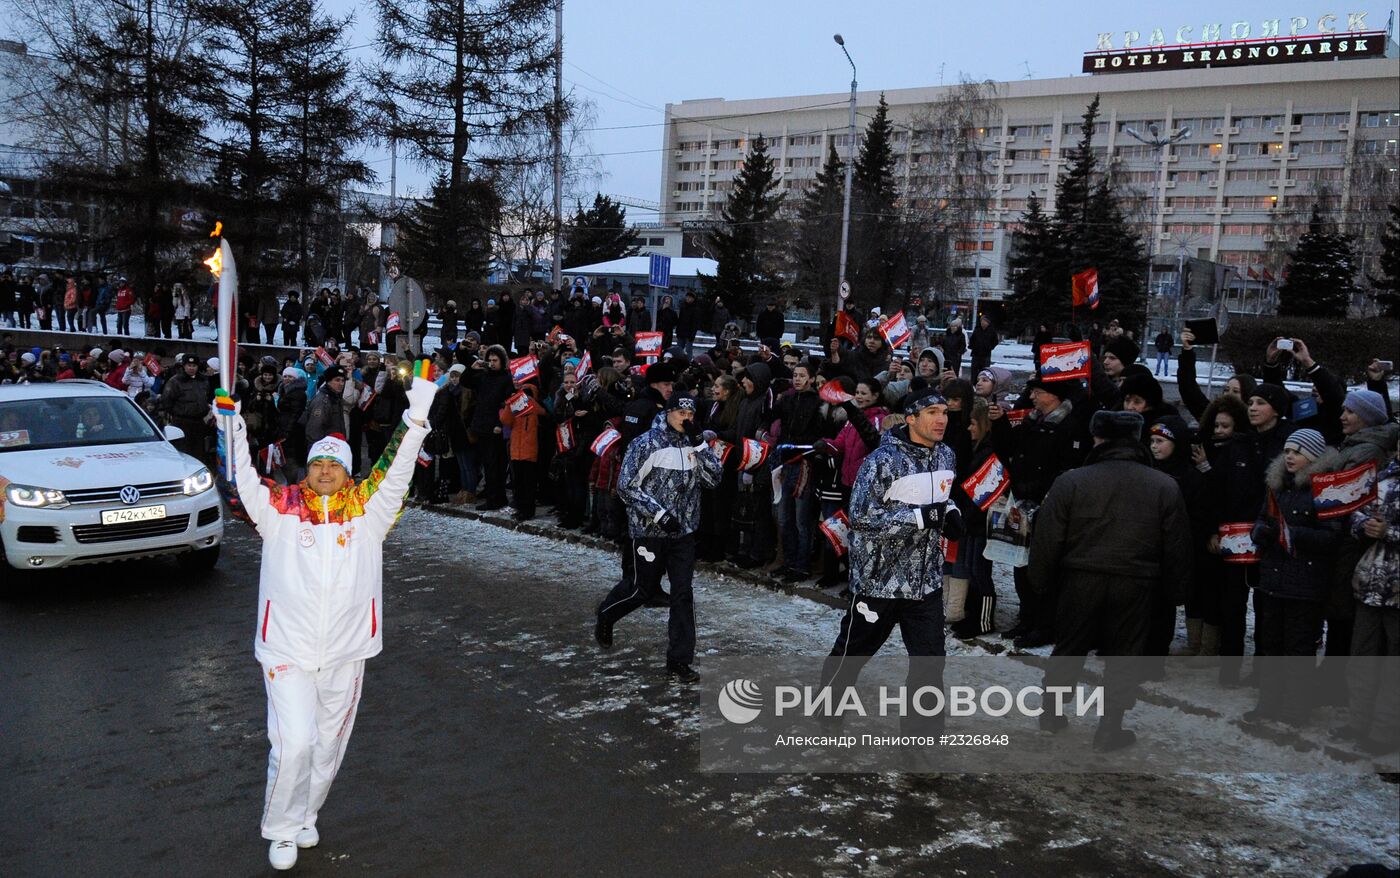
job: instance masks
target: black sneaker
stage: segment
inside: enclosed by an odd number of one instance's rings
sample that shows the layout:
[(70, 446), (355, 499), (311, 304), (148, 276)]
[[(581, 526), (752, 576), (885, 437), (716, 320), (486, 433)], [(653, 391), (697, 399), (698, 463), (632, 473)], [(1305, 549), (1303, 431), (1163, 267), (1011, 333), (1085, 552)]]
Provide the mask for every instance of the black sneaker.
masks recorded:
[(1053, 639), (1048, 632), (1033, 630), (1022, 636), (1014, 638), (1014, 643), (1015, 647), (1022, 649), (1036, 648), (1053, 644)]
[(598, 616), (595, 626), (595, 638), (600, 647), (604, 649), (611, 649), (613, 645), (613, 625), (600, 616)]
[(1057, 734), (1065, 730), (1068, 725), (1068, 720), (1066, 716), (1048, 712), (1043, 712), (1038, 718), (1038, 726), (1041, 731)]
[(1026, 621), (1018, 621), (1013, 627), (1001, 633), (1003, 639), (1015, 640), (1017, 638), (1022, 637), (1030, 633), (1031, 627)]
[(671, 595), (664, 590), (658, 590), (658, 593), (648, 599), (644, 606), (649, 607), (669, 608), (671, 605)]
[(1096, 752), (1111, 752), (1123, 749), (1134, 744), (1137, 739), (1135, 732), (1129, 729), (1117, 728), (1100, 733), (1096, 732), (1092, 747)]
[(699, 681), (700, 675), (688, 664), (676, 662), (668, 662), (666, 666), (666, 671), (668, 675), (675, 678), (680, 682), (688, 684), (692, 684)]
[(780, 577), (782, 582), (786, 584), (795, 584), (806, 581), (810, 578), (810, 574), (792, 568), (788, 568), (781, 571)]

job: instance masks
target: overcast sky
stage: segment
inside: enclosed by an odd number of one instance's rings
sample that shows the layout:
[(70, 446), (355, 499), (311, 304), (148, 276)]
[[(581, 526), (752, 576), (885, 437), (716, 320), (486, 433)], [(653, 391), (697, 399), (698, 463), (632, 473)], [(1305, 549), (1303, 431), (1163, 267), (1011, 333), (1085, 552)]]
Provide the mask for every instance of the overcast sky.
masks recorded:
[[(829, 0), (565, 0), (565, 87), (595, 102), (597, 118), (590, 142), (605, 175), (597, 186), (602, 192), (656, 201), (659, 194), (663, 105), (693, 98), (721, 97), (731, 99), (841, 92), (848, 90), (850, 69), (831, 35), (841, 32), (857, 66), (861, 91), (926, 86), (968, 78), (1000, 80), (1078, 75), (1083, 52), (1095, 49), (1098, 33), (1112, 31), (1114, 48), (1121, 47), (1124, 30), (1140, 31), (1144, 45), (1152, 28), (1161, 28), (1171, 43), (1179, 26), (1188, 25), (1199, 35), (1203, 25), (1221, 23), (1227, 39), (1231, 22), (1248, 21), (1256, 34), (1263, 20), (1281, 19), (1285, 34), (1292, 16), (1309, 18), (1308, 34), (1315, 32), (1320, 15), (1339, 15), (1338, 30), (1345, 30), (1348, 13), (1366, 13), (1367, 30), (1383, 30), (1396, 4), (1378, 0), (1338, 3), (1327, 0), (1180, 0), (1153, 3), (1086, 0), (1076, 3), (1005, 0), (953, 3), (930, 0), (868, 0), (858, 3)], [(371, 9), (352, 0), (330, 0), (332, 8), (357, 10), (356, 44), (371, 42), (374, 26)], [(399, 162), (399, 186), (423, 190), (425, 174)], [(389, 162), (378, 152), (370, 156), (387, 192)]]

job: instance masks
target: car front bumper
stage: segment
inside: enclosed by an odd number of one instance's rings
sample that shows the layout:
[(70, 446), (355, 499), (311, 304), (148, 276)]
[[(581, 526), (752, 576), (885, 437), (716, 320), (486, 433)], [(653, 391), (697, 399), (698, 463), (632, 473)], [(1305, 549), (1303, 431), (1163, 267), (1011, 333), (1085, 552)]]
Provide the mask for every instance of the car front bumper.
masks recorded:
[(166, 518), (148, 522), (103, 526), (102, 511), (122, 508), (119, 504), (105, 503), (77, 504), (59, 509), (30, 509), (6, 503), (0, 529), (6, 559), (11, 567), (20, 570), (43, 570), (85, 564), (187, 552), (212, 547), (221, 541), (223, 533), (222, 511), (218, 491), (210, 490), (194, 496), (173, 496), (153, 498), (144, 505), (165, 505)]

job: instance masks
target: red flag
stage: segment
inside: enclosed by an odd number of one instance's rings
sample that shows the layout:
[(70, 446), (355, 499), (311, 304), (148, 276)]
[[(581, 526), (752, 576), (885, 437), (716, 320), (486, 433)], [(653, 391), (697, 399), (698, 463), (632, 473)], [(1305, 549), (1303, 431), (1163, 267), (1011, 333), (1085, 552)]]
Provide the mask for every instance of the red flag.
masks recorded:
[(1273, 283), (1275, 281), (1275, 277), (1269, 269), (1265, 268), (1262, 272), (1263, 279), (1269, 283)]
[(1254, 266), (1247, 267), (1247, 276), (1253, 280), (1260, 280), (1261, 276)]
[(556, 431), (556, 446), (559, 453), (563, 453), (572, 450), (575, 446), (576, 442), (576, 438), (574, 426), (572, 417), (559, 425)]
[(591, 352), (585, 351), (582, 357), (576, 366), (575, 371), (576, 378), (580, 380), (592, 370)]
[(1007, 491), (1011, 483), (1009, 472), (994, 453), (986, 461), (973, 475), (961, 483), (962, 488), (972, 501), (984, 512), (1000, 497)]
[(859, 343), (860, 329), (856, 321), (845, 311), (839, 311), (836, 316), (835, 333), (836, 337), (847, 340), (850, 344), (855, 345)]
[(844, 510), (838, 510), (833, 516), (821, 522), (819, 528), (831, 543), (835, 552), (839, 556), (845, 555), (849, 548), (849, 520)]
[(1225, 563), (1242, 564), (1253, 564), (1258, 562), (1257, 550), (1250, 536), (1253, 525), (1247, 522), (1221, 524), (1218, 529), (1220, 540), (1220, 551), (1222, 559)]
[(1041, 356), (1040, 377), (1046, 381), (1053, 381), (1077, 379), (1088, 379), (1090, 372), (1090, 343), (1086, 341), (1060, 344), (1049, 344), (1041, 346)]
[(638, 332), (635, 337), (635, 349), (637, 357), (660, 358), (662, 351), (662, 343), (664, 335), (662, 332)]
[(528, 355), (511, 361), (509, 365), (513, 380), (517, 385), (539, 377), (539, 359), (533, 355)]
[(143, 363), (148, 372), (153, 376), (158, 377), (162, 374), (163, 368), (158, 357), (153, 353), (148, 353), (143, 359)]
[(1318, 519), (1331, 519), (1346, 516), (1374, 501), (1378, 498), (1376, 466), (1374, 462), (1369, 462), (1341, 472), (1316, 474), (1312, 478), (1313, 501)]
[(901, 310), (882, 321), (878, 328), (892, 349), (900, 348), (913, 335)]
[(838, 380), (833, 379), (825, 382), (819, 392), (819, 395), (821, 399), (833, 405), (841, 405), (853, 398), (851, 394), (845, 392)]
[(718, 438), (716, 438), (710, 441), (709, 445), (714, 454), (717, 456), (721, 463), (725, 463), (733, 450), (733, 444)]
[(1096, 268), (1090, 268), (1072, 276), (1072, 307), (1082, 307), (1087, 305), (1091, 310), (1097, 307), (1099, 302), (1098, 285), (1098, 274)]
[(608, 453), (621, 438), (620, 432), (614, 427), (608, 425), (599, 435), (590, 446), (590, 450), (598, 457), (605, 457)]
[(771, 448), (769, 444), (758, 439), (742, 439), (742, 452), (739, 465), (740, 469), (747, 471), (754, 469), (766, 461)]

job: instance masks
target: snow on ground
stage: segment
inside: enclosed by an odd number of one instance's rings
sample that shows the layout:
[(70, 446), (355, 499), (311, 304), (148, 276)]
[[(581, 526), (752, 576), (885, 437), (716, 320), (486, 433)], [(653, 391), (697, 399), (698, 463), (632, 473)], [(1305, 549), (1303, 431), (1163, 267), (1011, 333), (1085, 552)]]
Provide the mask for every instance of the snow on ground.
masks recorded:
[[(1393, 866), (1400, 861), (1400, 798), (1395, 787), (1370, 774), (1261, 774), (1219, 773), (1154, 776), (1055, 775), (981, 776), (978, 783), (1035, 798), (1049, 819), (1088, 819), (1088, 826), (1037, 843), (1046, 849), (1071, 849), (1106, 838), (1140, 847), (1146, 860), (1179, 874), (1325, 874), (1322, 864), (1382, 860)], [(552, 637), (517, 631), (477, 636), (469, 629), (458, 634), (465, 651), (498, 654), (503, 650), (522, 657), (499, 662), (503, 676), (525, 662), (562, 676), (543, 699), (559, 720), (641, 710), (647, 724), (684, 740), (701, 728), (700, 711), (692, 699), (678, 698), (639, 673), (638, 658), (655, 660), (665, 639), (665, 613), (638, 612), (617, 626), (618, 648), (601, 656), (590, 644), (592, 612), (607, 586), (617, 578), (616, 554), (426, 510), (409, 510), (400, 525), (424, 551), (445, 545), (467, 547), (470, 560), (488, 580), (507, 582), (565, 568), (569, 574), (547, 580), (568, 619), (548, 625)], [(695, 580), (699, 669), (714, 656), (824, 656), (835, 636), (841, 611), (803, 598), (777, 592), (719, 574), (698, 570)], [(756, 830), (828, 841), (833, 864), (860, 865), (870, 874), (889, 874), (890, 863), (918, 853), (920, 842), (850, 847), (851, 835), (823, 823), (776, 829), (758, 795), (717, 803), (707, 780), (652, 761), (634, 769), (655, 777), (660, 790), (703, 809), (714, 810)], [(939, 798), (914, 775), (887, 775), (888, 808), (873, 802), (861, 776), (770, 775), (772, 797), (804, 799), (813, 816), (847, 825), (856, 813), (867, 822), (919, 797)], [(1161, 704), (1143, 703), (1130, 715), (1131, 725), (1169, 737), (1203, 734), (1210, 745), (1242, 753), (1292, 745), (1243, 735), (1234, 719), (1252, 704), (1252, 689), (1226, 691), (1204, 707), (1217, 716), (1204, 719)], [(948, 834), (933, 831), (931, 844), (994, 848), (1029, 843), (991, 818), (973, 830), (963, 820), (939, 824)], [(949, 639), (950, 654), (987, 654), (983, 647)], [(894, 656), (903, 652), (897, 631), (884, 651)], [(1008, 575), (998, 585), (1012, 595)], [(1326, 729), (1306, 737), (1322, 739)]]

